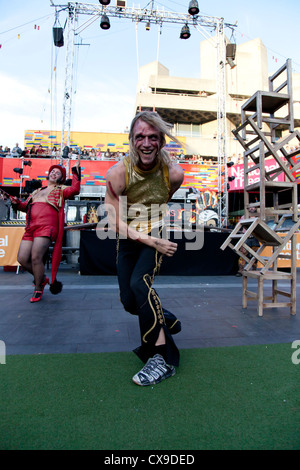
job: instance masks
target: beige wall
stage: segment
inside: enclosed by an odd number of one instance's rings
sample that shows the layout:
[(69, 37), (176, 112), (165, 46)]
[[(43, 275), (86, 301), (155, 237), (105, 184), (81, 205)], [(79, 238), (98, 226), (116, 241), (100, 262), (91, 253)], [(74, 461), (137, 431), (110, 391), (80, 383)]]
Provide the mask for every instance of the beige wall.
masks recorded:
[[(146, 107), (164, 108), (179, 112), (189, 110), (192, 120), (193, 111), (201, 111), (210, 115), (217, 112), (216, 49), (212, 44), (211, 39), (200, 42), (201, 75), (199, 79), (174, 77), (170, 75), (170, 71), (163, 65), (155, 61), (140, 68), (140, 77), (137, 89), (136, 109)], [(234, 113), (239, 118), (242, 104), (258, 90), (268, 90), (268, 72), (267, 51), (260, 37), (237, 46), (235, 62), (237, 67), (231, 68), (227, 63), (226, 68), (226, 114)], [(201, 125), (201, 137), (186, 136), (187, 154), (198, 154), (208, 156), (217, 156), (218, 150), (215, 137), (217, 129), (217, 119)], [(293, 74), (293, 92), (295, 125), (300, 122), (300, 74)], [(243, 149), (234, 138), (231, 131), (235, 128), (234, 124), (227, 119), (227, 154), (230, 155), (242, 153)], [(169, 90), (163, 94), (154, 94), (153, 90), (160, 89)], [(196, 91), (205, 92), (208, 96), (189, 94)], [(182, 89), (181, 95), (175, 92)], [(278, 64), (278, 68), (282, 66), (283, 64)]]

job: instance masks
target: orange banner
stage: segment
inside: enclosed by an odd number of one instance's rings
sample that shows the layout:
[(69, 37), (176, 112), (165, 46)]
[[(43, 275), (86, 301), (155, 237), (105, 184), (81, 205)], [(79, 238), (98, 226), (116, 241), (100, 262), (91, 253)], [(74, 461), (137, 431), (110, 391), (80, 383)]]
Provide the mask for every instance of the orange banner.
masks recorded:
[[(296, 233), (296, 253), (297, 267), (300, 267), (300, 233)], [(287, 268), (291, 267), (291, 261), (290, 259), (280, 258), (279, 254), (277, 266), (280, 268)], [(284, 248), (280, 254), (289, 255), (291, 254), (291, 241), (289, 241)], [(265, 257), (270, 257), (272, 254), (272, 247), (266, 247), (261, 254), (262, 257), (267, 256)], [(280, 236), (284, 237), (287, 233), (281, 233)], [(258, 267), (262, 267), (260, 263), (258, 263)]]
[(24, 227), (0, 227), (0, 266), (18, 266), (19, 264), (17, 261), (17, 255), (19, 248), (20, 243), (24, 232)]

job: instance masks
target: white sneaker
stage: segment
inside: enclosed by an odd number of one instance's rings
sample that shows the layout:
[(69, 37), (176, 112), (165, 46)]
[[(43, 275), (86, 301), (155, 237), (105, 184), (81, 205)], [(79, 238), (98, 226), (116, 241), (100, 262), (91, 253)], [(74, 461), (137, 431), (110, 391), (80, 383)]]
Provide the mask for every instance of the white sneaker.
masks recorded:
[(144, 386), (151, 385), (159, 383), (163, 380), (174, 375), (175, 375), (176, 371), (174, 366), (166, 364), (164, 359), (161, 355), (157, 354), (152, 358), (148, 359), (147, 363), (145, 365), (132, 379), (137, 385)]

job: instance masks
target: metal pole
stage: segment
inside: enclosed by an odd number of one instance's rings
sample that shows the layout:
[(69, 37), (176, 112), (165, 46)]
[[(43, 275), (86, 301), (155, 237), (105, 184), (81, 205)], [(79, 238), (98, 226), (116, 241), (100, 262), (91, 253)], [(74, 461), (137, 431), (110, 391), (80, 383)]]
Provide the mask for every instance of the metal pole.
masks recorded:
[(76, 5), (69, 3), (68, 6), (67, 32), (66, 41), (66, 49), (65, 72), (65, 81), (63, 103), (63, 115), (61, 137), (61, 150), (60, 163), (63, 164), (63, 157), (62, 157), (64, 146), (70, 146), (70, 135), (71, 129), (72, 109), (73, 87), (73, 76), (74, 54), (75, 25), (76, 15)]
[(226, 105), (226, 53), (224, 27), (224, 21), (222, 17), (217, 25), (217, 129), (218, 151), (218, 188), (219, 200), (218, 211), (219, 225), (220, 227), (227, 226), (228, 218), (228, 207), (227, 170), (227, 150)]

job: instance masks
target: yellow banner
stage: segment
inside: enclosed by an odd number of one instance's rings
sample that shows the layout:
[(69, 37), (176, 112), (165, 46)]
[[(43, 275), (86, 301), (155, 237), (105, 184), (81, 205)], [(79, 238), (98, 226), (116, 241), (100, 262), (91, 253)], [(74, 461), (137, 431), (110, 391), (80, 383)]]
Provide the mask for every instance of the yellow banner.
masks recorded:
[(24, 233), (24, 227), (4, 227), (0, 226), (0, 266), (18, 266), (19, 264), (17, 261), (17, 255), (22, 237)]

